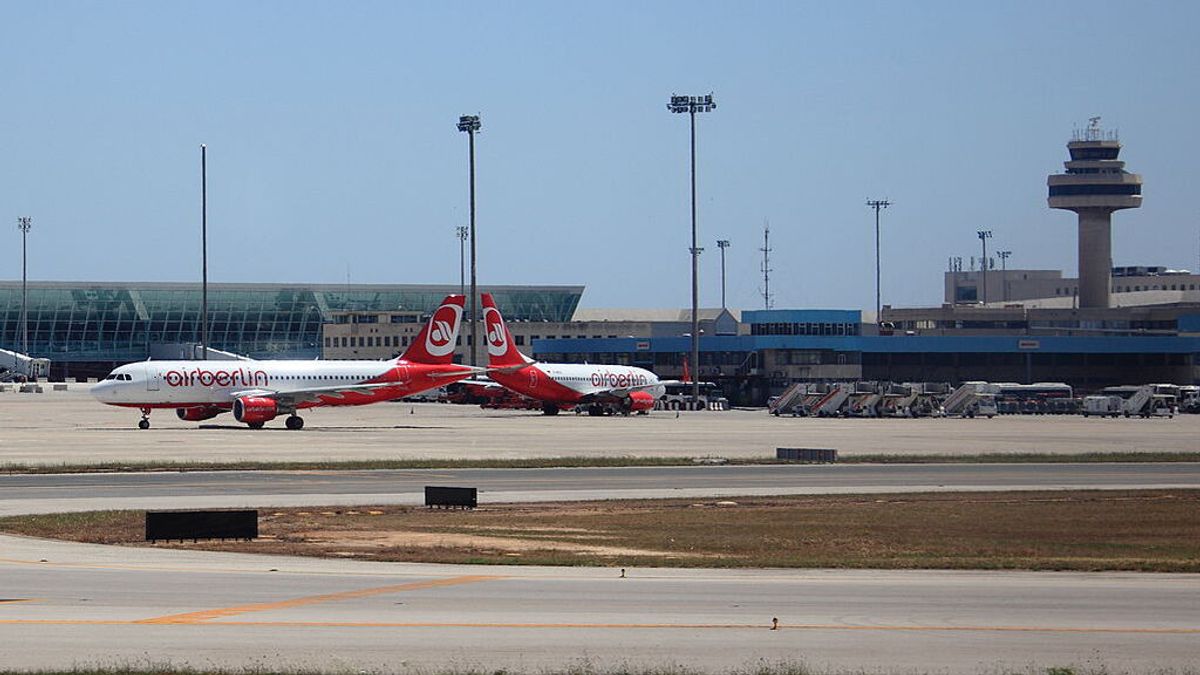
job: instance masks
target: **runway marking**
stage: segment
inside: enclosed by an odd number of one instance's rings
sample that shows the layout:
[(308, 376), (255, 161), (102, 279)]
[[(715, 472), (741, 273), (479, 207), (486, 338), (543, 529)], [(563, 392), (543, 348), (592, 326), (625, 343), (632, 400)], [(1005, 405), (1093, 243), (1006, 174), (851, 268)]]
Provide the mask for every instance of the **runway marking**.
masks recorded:
[(305, 597), (273, 602), (227, 607), (139, 620), (132, 623), (147, 624), (192, 624), (208, 622), (216, 619), (248, 613), (291, 608), (310, 605), (400, 592), (458, 585), (498, 579), (503, 577), (488, 575), (467, 575), (448, 578), (371, 588)]
[[(0, 619), (0, 625), (179, 625), (217, 627), (235, 627), (256, 626), (309, 628), (314, 627), (353, 628), (453, 628), (476, 629), (627, 629), (748, 630), (770, 632), (770, 624), (639, 624), (599, 623), (461, 623), (415, 622), (355, 622), (215, 621), (105, 620)], [(992, 626), (919, 626), (885, 625), (803, 624), (788, 626), (780, 624), (778, 631), (832, 631), (837, 630), (893, 632), (1009, 632), (1067, 634), (1143, 634), (1166, 635), (1200, 635), (1200, 628), (1076, 627)]]
[(29, 602), (35, 600), (34, 598), (0, 598), (0, 604), (10, 603)]

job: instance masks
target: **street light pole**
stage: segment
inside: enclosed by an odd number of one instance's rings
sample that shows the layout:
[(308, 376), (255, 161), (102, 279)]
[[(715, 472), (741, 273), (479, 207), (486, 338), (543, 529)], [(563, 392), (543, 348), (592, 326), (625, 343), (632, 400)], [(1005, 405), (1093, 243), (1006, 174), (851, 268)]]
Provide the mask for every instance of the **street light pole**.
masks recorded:
[(673, 94), (667, 106), (668, 110), (673, 113), (688, 113), (690, 121), (691, 158), (691, 240), (692, 302), (691, 358), (692, 366), (692, 407), (697, 409), (699, 402), (699, 329), (698, 306), (698, 256), (704, 250), (697, 245), (696, 204), (695, 119), (696, 112), (708, 112), (716, 108), (712, 94), (701, 96), (682, 96)]
[(209, 335), (208, 326), (207, 297), (207, 201), (206, 158), (206, 145), (201, 144), (202, 174), (202, 292), (201, 315), (201, 332), (202, 360), (207, 360), (209, 345), (208, 339)]
[(27, 248), (26, 243), (27, 235), (31, 228), (31, 217), (18, 217), (18, 228), (22, 233), (22, 304), (21, 315), (22, 337), (22, 354), (29, 355), (28, 343), (27, 310)]
[(469, 357), (471, 366), (477, 366), (477, 346), (478, 340), (477, 327), (476, 245), (475, 166), (474, 137), (481, 127), (480, 115), (464, 115), (459, 118), (457, 129), (461, 132), (466, 132), (469, 137), (469, 150), (470, 232), (470, 334)]
[(1004, 302), (1008, 302), (1008, 292), (1006, 268), (1006, 262), (1008, 258), (1012, 253), (1011, 249), (997, 252), (997, 256), (1001, 259), (1002, 265), (1002, 298)]
[(978, 237), (981, 241), (982, 247), (982, 256), (980, 268), (981, 268), (982, 300), (983, 305), (987, 305), (987, 274), (988, 262), (986, 252), (987, 251), (986, 242), (988, 238), (992, 238), (993, 234), (991, 230), (981, 230), (976, 232)]
[(875, 210), (875, 241), (876, 275), (876, 314), (875, 319), (877, 326), (881, 321), (881, 277), (880, 254), (880, 210), (886, 208), (891, 205), (890, 201), (886, 200), (868, 200), (865, 204)]
[(721, 305), (723, 309), (727, 307), (726, 300), (726, 275), (725, 256), (726, 250), (730, 244), (730, 240), (718, 240), (717, 244), (720, 249), (721, 255)]
[(466, 226), (456, 226), (456, 235), (460, 243), (460, 295), (465, 295), (465, 251), (464, 246), (469, 233), (469, 228)]

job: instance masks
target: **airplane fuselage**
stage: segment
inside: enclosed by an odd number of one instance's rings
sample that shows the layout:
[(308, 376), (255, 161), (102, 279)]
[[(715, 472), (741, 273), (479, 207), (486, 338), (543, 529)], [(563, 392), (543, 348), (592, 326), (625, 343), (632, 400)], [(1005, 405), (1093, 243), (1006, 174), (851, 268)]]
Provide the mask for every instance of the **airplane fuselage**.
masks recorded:
[[(92, 388), (92, 393), (99, 401), (112, 405), (140, 408), (183, 408), (205, 406), (227, 409), (232, 407), (234, 399), (249, 392), (268, 391), (283, 394), (321, 388), (347, 387), (349, 391), (316, 395), (313, 400), (296, 403), (295, 409), (327, 405), (359, 405), (400, 398), (454, 381), (455, 377), (447, 375), (461, 371), (461, 366), (408, 363), (401, 361), (332, 361), (308, 360), (226, 361), (145, 361), (120, 366)], [(351, 389), (356, 385), (381, 385), (358, 391)], [(438, 373), (443, 374), (441, 378), (431, 376)]]
[(602, 397), (615, 390), (637, 389), (657, 399), (665, 393), (665, 386), (658, 384), (658, 377), (648, 370), (630, 366), (575, 364), (532, 363), (518, 370), (492, 372), (489, 376), (497, 382), (513, 390), (530, 397), (561, 404), (574, 404), (590, 398)]

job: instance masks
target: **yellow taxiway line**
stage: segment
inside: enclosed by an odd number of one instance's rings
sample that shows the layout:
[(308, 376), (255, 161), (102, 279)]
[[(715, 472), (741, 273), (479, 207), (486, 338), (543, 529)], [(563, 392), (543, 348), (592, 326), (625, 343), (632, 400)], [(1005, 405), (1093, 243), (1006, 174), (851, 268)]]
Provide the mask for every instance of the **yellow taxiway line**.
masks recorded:
[(185, 613), (140, 620), (133, 622), (143, 624), (193, 624), (207, 622), (220, 618), (255, 612), (292, 608), (309, 605), (409, 591), (465, 584), (497, 579), (503, 577), (484, 575), (469, 575), (364, 589), (305, 597), (273, 602), (252, 604)]

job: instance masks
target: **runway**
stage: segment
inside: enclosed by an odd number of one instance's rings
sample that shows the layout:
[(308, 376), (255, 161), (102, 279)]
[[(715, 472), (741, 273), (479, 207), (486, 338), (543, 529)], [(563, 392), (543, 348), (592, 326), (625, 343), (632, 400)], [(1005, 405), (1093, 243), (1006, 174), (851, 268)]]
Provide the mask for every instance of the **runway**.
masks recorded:
[(0, 604), (0, 643), (37, 647), (5, 651), (5, 666), (21, 669), (104, 663), (169, 662), (203, 668), (247, 666), (401, 670), (457, 666), (535, 670), (584, 662), (600, 667), (681, 665), (712, 670), (775, 662), (803, 662), (819, 667), (994, 673), (998, 667), (1102, 664), (1114, 671), (1193, 666), (1200, 657), (1200, 575), (1092, 574), (996, 572), (754, 571), (631, 569), (623, 579), (617, 570), (415, 565), (296, 559), (170, 550), (133, 550), (0, 537), (0, 569), (7, 597)]
[(764, 465), (668, 467), (366, 471), (219, 472), (35, 475), (0, 475), (0, 515), (107, 509), (144, 509), (422, 503), (425, 485), (452, 485), (478, 488), (481, 504), (505, 502), (678, 497), (695, 498), (735, 496), (933, 491), (1200, 488), (1200, 463), (1056, 464)]

